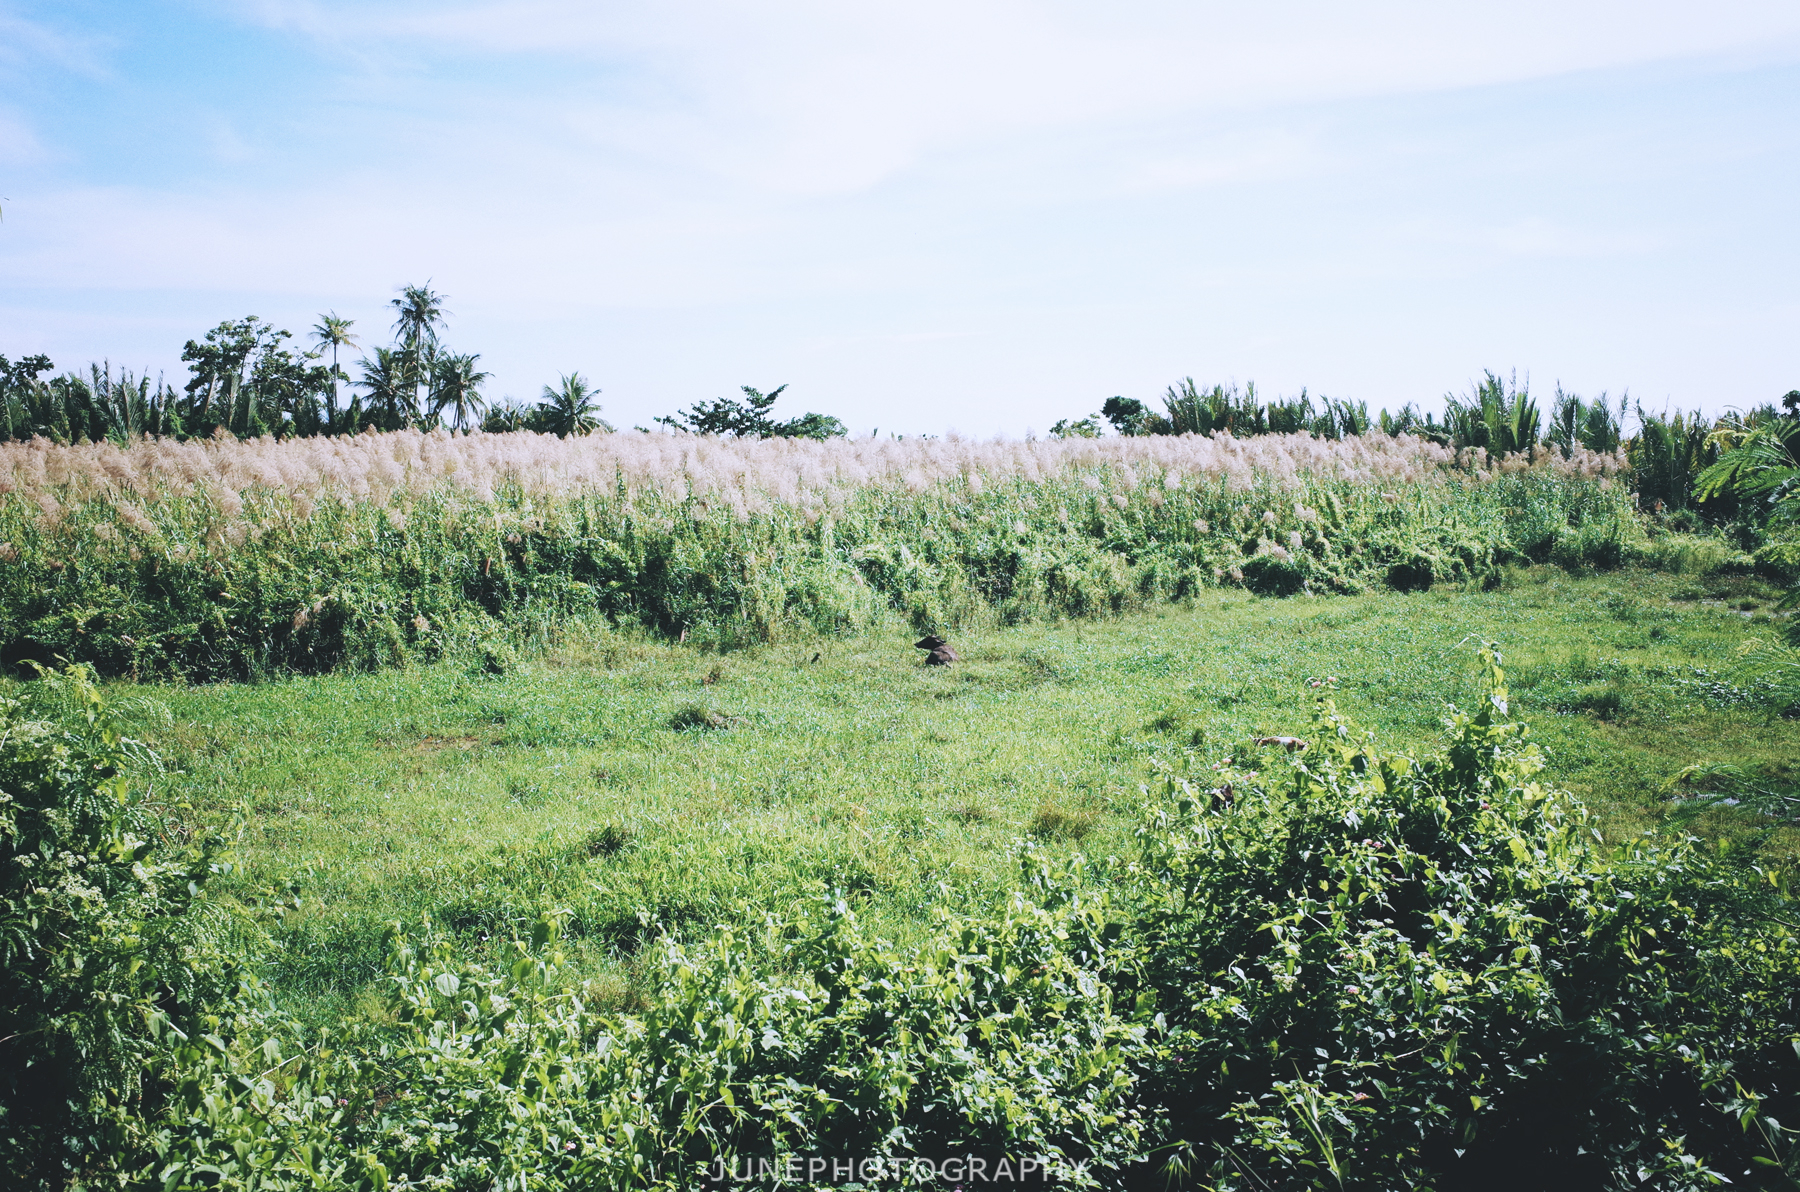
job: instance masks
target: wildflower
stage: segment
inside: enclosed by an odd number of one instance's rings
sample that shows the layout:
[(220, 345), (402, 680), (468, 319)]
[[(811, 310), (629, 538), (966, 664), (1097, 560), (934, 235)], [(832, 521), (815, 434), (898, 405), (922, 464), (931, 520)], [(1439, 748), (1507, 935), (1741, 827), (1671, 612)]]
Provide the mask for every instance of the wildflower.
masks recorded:
[(1273, 525), (1278, 521), (1278, 517), (1271, 509), (1263, 513), (1261, 519), (1262, 523), (1266, 525)]

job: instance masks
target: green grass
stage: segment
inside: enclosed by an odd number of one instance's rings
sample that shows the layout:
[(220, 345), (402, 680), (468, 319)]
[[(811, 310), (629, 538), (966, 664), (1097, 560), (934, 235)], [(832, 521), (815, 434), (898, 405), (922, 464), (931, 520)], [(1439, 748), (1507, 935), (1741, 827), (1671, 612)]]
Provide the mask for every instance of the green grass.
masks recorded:
[(860, 898), (883, 929), (903, 938), (939, 908), (981, 897), (1011, 881), (1010, 844), (1022, 835), (1097, 857), (1128, 854), (1151, 759), (1244, 757), (1251, 736), (1307, 732), (1314, 698), (1330, 688), (1344, 711), (1395, 745), (1432, 739), (1449, 702), (1466, 703), (1477, 689), (1473, 639), (1500, 642), (1523, 714), (1549, 756), (1551, 780), (1588, 800), (1613, 836), (1691, 829), (1747, 854), (1788, 863), (1800, 848), (1800, 833), (1736, 807), (1674, 802), (1679, 774), (1693, 764), (1728, 763), (1768, 788), (1800, 788), (1800, 721), (1773, 716), (1725, 676), (1740, 642), (1772, 631), (1766, 616), (1706, 602), (1688, 579), (1632, 571), (1584, 579), (1540, 567), (1511, 573), (1502, 589), (1270, 600), (1228, 591), (1118, 620), (996, 630), (956, 640), (962, 664), (927, 669), (907, 636), (874, 635), (717, 654), (620, 638), (582, 639), (493, 677), (448, 664), (240, 685), (130, 687), (139, 726), (172, 768), (155, 783), (173, 835), (247, 807), (234, 887), (241, 897), (267, 897), (297, 881), (298, 902), (279, 926), (275, 982), (291, 1006), (336, 1014), (378, 974), (382, 925), (427, 914), (474, 944), (550, 907), (568, 908), (578, 960), (599, 996), (630, 999), (640, 910), (689, 931), (826, 887)]

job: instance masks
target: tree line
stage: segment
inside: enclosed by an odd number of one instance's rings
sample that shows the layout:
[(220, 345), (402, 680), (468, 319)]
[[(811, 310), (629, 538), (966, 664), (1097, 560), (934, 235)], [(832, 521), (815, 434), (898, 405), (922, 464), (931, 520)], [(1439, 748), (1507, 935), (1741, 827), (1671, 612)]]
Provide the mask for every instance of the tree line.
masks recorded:
[[(445, 341), (446, 298), (428, 285), (406, 286), (389, 304), (394, 316), (390, 342), (362, 353), (352, 320), (322, 313), (303, 341), (255, 316), (225, 321), (183, 348), (189, 375), (182, 388), (108, 365), (55, 375), (51, 359), (39, 353), (14, 361), (0, 354), (0, 441), (45, 437), (63, 443), (107, 440), (124, 443), (141, 436), (200, 437), (226, 432), (239, 437), (332, 435), (404, 428), (542, 432), (566, 437), (614, 430), (601, 416), (597, 389), (578, 372), (563, 374), (532, 403), (489, 399), (479, 354), (454, 351)], [(1466, 394), (1446, 393), (1442, 416), (1413, 406), (1370, 413), (1367, 403), (1309, 395), (1264, 400), (1254, 384), (1201, 386), (1190, 377), (1167, 388), (1158, 408), (1136, 398), (1114, 396), (1088, 417), (1057, 421), (1053, 436), (1139, 435), (1308, 433), (1333, 440), (1372, 433), (1417, 435), (1451, 447), (1506, 455), (1542, 447), (1626, 454), (1644, 507), (1674, 514), (1733, 513), (1733, 492), (1697, 486), (1700, 475), (1746, 438), (1800, 414), (1800, 389), (1780, 401), (1712, 420), (1695, 411), (1653, 412), (1603, 393), (1591, 401), (1558, 387), (1545, 405), (1517, 378), (1486, 371)], [(742, 396), (703, 401), (653, 422), (676, 432), (747, 437), (841, 438), (848, 428), (836, 417), (810, 412), (782, 421), (772, 411), (786, 385), (767, 391), (743, 385)], [(343, 367), (352, 349), (359, 351), (355, 378)], [(1634, 411), (1638, 430), (1628, 437), (1624, 426)]]
[[(1334, 440), (1371, 433), (1416, 435), (1458, 450), (1476, 449), (1503, 456), (1549, 446), (1567, 457), (1578, 447), (1604, 453), (1624, 452), (1630, 464), (1634, 488), (1646, 509), (1682, 517), (1735, 515), (1739, 493), (1730, 486), (1700, 484), (1701, 475), (1744, 442), (1787, 443), (1800, 413), (1800, 390), (1792, 390), (1775, 402), (1709, 419), (1699, 411), (1651, 411), (1623, 396), (1615, 401), (1603, 393), (1590, 401), (1557, 387), (1545, 406), (1517, 379), (1486, 371), (1466, 394), (1446, 393), (1442, 417), (1408, 404), (1395, 414), (1383, 409), (1372, 415), (1366, 403), (1301, 394), (1296, 398), (1263, 401), (1254, 384), (1200, 386), (1190, 377), (1166, 390), (1159, 409), (1138, 399), (1115, 396), (1087, 418), (1059, 420), (1049, 432), (1055, 437), (1095, 437), (1109, 429), (1124, 436), (1228, 433), (1239, 438), (1265, 434), (1308, 433)], [(1636, 434), (1625, 433), (1629, 414), (1636, 414)]]
[[(354, 434), (371, 429), (529, 430), (566, 436), (614, 430), (600, 415), (599, 390), (578, 372), (563, 374), (532, 403), (490, 399), (484, 391), (491, 375), (480, 367), (480, 354), (455, 351), (445, 342), (446, 298), (427, 285), (405, 287), (389, 304), (395, 316), (391, 342), (361, 353), (353, 319), (322, 313), (303, 341), (254, 315), (225, 321), (183, 347), (189, 377), (181, 388), (108, 364), (57, 375), (51, 358), (38, 353), (14, 361), (0, 354), (0, 442), (42, 437), (61, 443), (108, 440), (122, 444), (143, 436), (190, 438), (226, 433), (240, 437)], [(840, 419), (814, 413), (778, 422), (770, 411), (786, 385), (765, 394), (745, 385), (743, 399), (719, 398), (655, 420), (675, 430), (757, 437), (837, 437), (848, 432)], [(355, 378), (344, 368), (349, 350), (359, 350)]]

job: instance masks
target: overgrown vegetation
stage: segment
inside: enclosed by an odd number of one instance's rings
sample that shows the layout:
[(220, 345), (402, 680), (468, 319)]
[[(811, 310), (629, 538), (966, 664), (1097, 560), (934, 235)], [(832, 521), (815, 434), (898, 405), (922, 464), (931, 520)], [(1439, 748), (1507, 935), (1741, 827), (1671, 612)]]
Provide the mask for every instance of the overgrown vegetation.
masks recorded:
[[(67, 1150), (53, 1132), (8, 1140), (15, 1180), (62, 1166), (91, 1183), (113, 1175), (168, 1188), (691, 1187), (768, 1165), (826, 1185), (831, 1161), (877, 1163), (889, 1183), (939, 1187), (967, 1181), (969, 1160), (1049, 1171), (1066, 1187), (1506, 1187), (1578, 1172), (1589, 1187), (1788, 1186), (1796, 1171), (1800, 964), (1791, 902), (1776, 876), (1677, 841), (1610, 849), (1595, 840), (1586, 811), (1543, 781), (1542, 761), (1515, 720), (1498, 657), (1488, 652), (1473, 708), (1451, 715), (1441, 747), (1420, 756), (1376, 746), (1323, 700), (1303, 751), (1233, 742), (1227, 757), (1171, 755), (1128, 855), (1104, 864), (1018, 846), (1019, 881), (899, 944), (868, 931), (846, 890), (715, 931), (706, 943), (653, 932), (626, 1002), (595, 1001), (570, 974), (554, 906), (527, 914), (488, 962), (427, 924), (391, 931), (380, 1006), (326, 1035), (291, 1020), (252, 984), (231, 980), (215, 917), (180, 944), (179, 963), (201, 976), (198, 1020), (126, 1000), (136, 1033), (157, 1040), (137, 1096), (101, 1098), (83, 1110), (110, 1132), (104, 1150)], [(15, 712), (6, 740), (82, 739), (87, 779), (40, 785), (50, 815), (94, 798), (125, 764), (91, 717), (40, 704)], [(68, 768), (29, 747), (9, 757), (8, 789)], [(8, 827), (7, 865), (35, 853)], [(96, 967), (131, 981), (125, 953)], [(108, 856), (103, 833), (78, 856)]]
[(61, 448), (40, 441), (0, 446), (0, 659), (89, 661), (108, 673), (212, 678), (383, 665), (462, 652), (502, 666), (507, 644), (599, 620), (722, 647), (867, 628), (892, 619), (926, 629), (1115, 613), (1232, 584), (1271, 595), (1489, 581), (1509, 559), (1609, 568), (1654, 552), (1610, 457), (1547, 451), (1495, 461), (1406, 437), (1321, 441), (1308, 436), (1142, 438), (1006, 444), (728, 439), (636, 434), (578, 437), (396, 433), (349, 438)]
[[(315, 673), (259, 688), (171, 688), (110, 710), (87, 670), (44, 671), (0, 702), (0, 1171), (22, 1187), (468, 1189), (683, 1188), (772, 1176), (818, 1185), (954, 1186), (997, 1178), (1106, 1188), (1793, 1187), (1800, 1176), (1800, 943), (1789, 888), (1800, 833), (1795, 622), (1799, 471), (1790, 418), (1769, 408), (1716, 423), (1638, 413), (1638, 434), (1622, 429), (1626, 404), (1558, 394), (1545, 416), (1525, 388), (1489, 373), (1443, 420), (1188, 382), (1160, 412), (1118, 398), (1045, 443), (851, 440), (819, 414), (778, 422), (775, 391), (700, 404), (664, 422), (683, 434), (597, 434), (595, 393), (577, 373), (546, 389), (534, 409), (485, 407), (475, 359), (439, 343), (443, 302), (426, 287), (398, 299), (394, 346), (364, 364), (363, 393), (339, 406), (347, 377), (317, 361), (350, 343), (349, 324), (327, 316), (318, 352), (253, 319), (189, 345), (196, 380), (182, 396), (109, 373), (40, 381), (49, 361), (2, 362), (8, 424), (40, 437), (0, 446), (0, 660), (87, 663), (118, 677), (180, 681)], [(867, 691), (827, 651), (909, 627), (956, 631), (961, 662), (916, 676), (883, 658)], [(1513, 680), (1545, 730), (1546, 758), (1528, 740), (1493, 646), (1466, 680), (1452, 643), (1511, 634), (1524, 662)], [(1009, 655), (979, 644), (999, 627), (1036, 625)], [(1304, 738), (1284, 691), (1323, 697)], [(209, 824), (244, 824), (236, 870)], [(1151, 609), (1180, 627), (1172, 636), (1120, 614)], [(1398, 745), (1354, 727), (1340, 706), (1372, 718)], [(341, 426), (443, 427), (328, 437)], [(1421, 738), (1448, 697), (1442, 744)], [(1109, 654), (1082, 647), (1108, 618)]]

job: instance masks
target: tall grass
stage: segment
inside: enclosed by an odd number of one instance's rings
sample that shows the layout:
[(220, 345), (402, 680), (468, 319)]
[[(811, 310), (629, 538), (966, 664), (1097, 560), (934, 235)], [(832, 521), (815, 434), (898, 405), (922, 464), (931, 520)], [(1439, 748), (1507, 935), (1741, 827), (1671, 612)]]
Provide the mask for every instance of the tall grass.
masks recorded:
[(1174, 436), (1038, 442), (738, 440), (636, 433), (565, 439), (531, 433), (462, 435), (406, 431), (324, 439), (169, 441), (58, 446), (39, 440), (0, 448), (0, 659), (89, 660), (112, 672), (212, 677), (385, 664), (539, 634), (584, 617), (726, 647), (799, 633), (833, 633), (897, 619), (922, 628), (1104, 614), (1229, 583), (1277, 594), (1356, 590), (1375, 583), (1413, 589), (1478, 577), (1509, 557), (1602, 564), (1622, 562), (1639, 535), (1616, 456), (1542, 449), (1501, 459), (1408, 436)]

